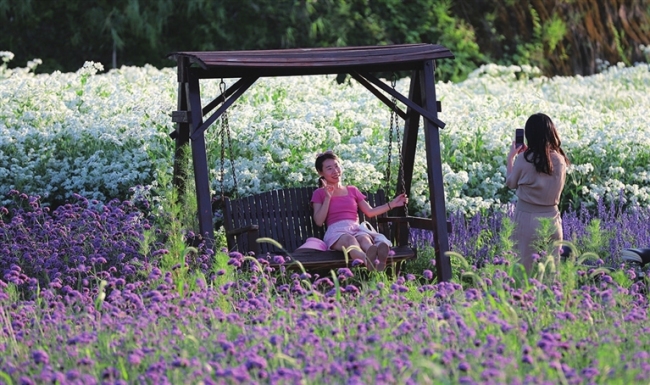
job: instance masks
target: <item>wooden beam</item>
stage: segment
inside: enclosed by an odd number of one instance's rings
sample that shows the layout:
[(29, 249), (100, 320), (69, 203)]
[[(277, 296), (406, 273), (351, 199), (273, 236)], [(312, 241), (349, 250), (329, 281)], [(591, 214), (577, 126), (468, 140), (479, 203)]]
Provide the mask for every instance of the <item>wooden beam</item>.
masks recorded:
[(372, 83), (381, 89), (416, 111), (425, 118), (430, 121), (435, 125), (440, 128), (445, 128), (445, 123), (441, 121), (437, 118), (436, 108), (434, 102), (434, 110), (430, 111), (421, 107), (395, 90), (394, 90), (383, 82), (372, 75), (368, 73), (359, 73), (364, 77)]
[[(247, 78), (244, 78), (239, 88), (236, 89), (233, 93), (210, 117), (203, 122), (201, 114), (201, 123), (198, 127), (193, 123), (193, 127), (195, 127), (191, 135), (191, 140), (197, 139), (198, 137), (203, 135), (205, 130), (220, 117), (222, 113), (226, 111), (258, 78), (259, 77), (251, 77)], [(192, 115), (193, 122), (195, 118), (194, 113)]]
[(229, 97), (237, 90), (241, 87), (244, 81), (244, 78), (240, 78), (242, 79), (237, 80), (234, 84), (227, 88), (224, 93), (218, 96), (212, 101), (202, 108), (202, 112), (203, 116), (204, 116), (212, 110), (218, 105), (224, 102)]
[(366, 79), (362, 75), (355, 71), (350, 73), (351, 76), (370, 91), (372, 93), (381, 101), (392, 110), (395, 111), (404, 121), (406, 118), (406, 113), (402, 110), (382, 93), (372, 84)]
[[(452, 277), (450, 257), (446, 254), (449, 250), (443, 179), (442, 174), (440, 141), (439, 128), (426, 118), (424, 123), (428, 177), (434, 232), (434, 243), (436, 258), (437, 275), (438, 281), (450, 281)], [(437, 116), (434, 67), (434, 62), (430, 60), (425, 62), (419, 76), (422, 99), (428, 112)]]

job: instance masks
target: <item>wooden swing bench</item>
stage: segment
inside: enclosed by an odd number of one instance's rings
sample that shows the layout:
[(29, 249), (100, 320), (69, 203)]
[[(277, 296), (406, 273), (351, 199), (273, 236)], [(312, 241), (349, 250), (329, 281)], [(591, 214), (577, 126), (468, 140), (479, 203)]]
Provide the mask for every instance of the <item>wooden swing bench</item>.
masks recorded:
[[(278, 263), (273, 263), (273, 256), (280, 255), (289, 258), (285, 266), (295, 270), (301, 269), (292, 261), (299, 261), (307, 271), (322, 271), (352, 266), (350, 262), (346, 262), (343, 252), (334, 250), (322, 251), (313, 249), (299, 248), (310, 237), (323, 238), (325, 228), (314, 225), (313, 212), (310, 201), (315, 187), (302, 187), (281, 189), (233, 200), (225, 198), (224, 205), (224, 226), (229, 250), (245, 253), (251, 250), (257, 257), (267, 258), (272, 266), (278, 267)], [(401, 262), (416, 259), (416, 250), (408, 244), (408, 227), (414, 227), (431, 229), (431, 219), (412, 217), (389, 217), (385, 214), (369, 219), (359, 210), (360, 222), (366, 221), (392, 241), (394, 246), (387, 264), (397, 275)], [(387, 203), (383, 189), (373, 193), (366, 193), (368, 203), (374, 207)], [(256, 242), (261, 238), (270, 238), (282, 245), (281, 249), (269, 242)]]
[[(427, 174), (431, 204), (431, 218), (410, 217), (402, 208), (393, 210), (399, 217), (366, 218), (361, 214), (361, 220), (366, 220), (393, 241), (395, 254), (390, 262), (397, 267), (401, 261), (415, 258), (415, 250), (409, 246), (409, 228), (420, 228), (433, 231), (437, 277), (439, 281), (448, 281), (452, 278), (448, 235), (449, 223), (446, 218), (439, 131), (446, 126), (437, 116), (440, 106), (435, 90), (435, 61), (455, 57), (448, 49), (440, 45), (422, 44), (245, 51), (185, 51), (169, 53), (168, 57), (177, 62), (178, 98), (177, 108), (171, 114), (177, 128), (169, 135), (176, 141), (174, 168), (174, 184), (178, 192), (184, 191), (186, 174), (183, 148), (191, 144), (200, 234), (206, 237), (209, 244), (214, 245), (214, 230), (205, 131), (219, 118), (226, 127), (226, 112), (258, 79), (263, 77), (347, 74), (368, 90), (405, 122), (400, 153), (401, 165), (396, 189), (410, 194), (421, 119), (427, 162)], [(347, 266), (342, 253), (332, 251), (320, 252), (298, 249), (309, 237), (322, 238), (325, 229), (314, 226), (310, 203), (313, 187), (280, 190), (224, 202), (226, 235), (230, 249), (242, 252), (254, 251), (257, 256), (285, 255), (299, 261), (308, 269)], [(407, 97), (396, 90), (394, 77), (391, 86), (378, 78), (378, 74), (394, 74), (410, 70), (411, 79)], [(204, 106), (202, 102), (200, 80), (221, 78), (219, 95)], [(369, 203), (374, 206), (386, 203), (386, 197), (379, 192), (368, 195)], [(255, 242), (261, 238), (269, 238), (281, 243), (282, 249), (267, 243)], [(227, 88), (223, 78), (238, 78)], [(397, 101), (407, 109), (402, 110)]]

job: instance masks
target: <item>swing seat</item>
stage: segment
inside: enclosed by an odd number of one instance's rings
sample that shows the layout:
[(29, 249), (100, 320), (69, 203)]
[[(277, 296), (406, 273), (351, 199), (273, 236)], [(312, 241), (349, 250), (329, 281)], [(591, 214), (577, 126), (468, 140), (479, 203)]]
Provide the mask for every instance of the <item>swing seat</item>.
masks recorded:
[[(343, 252), (330, 250), (324, 251), (300, 247), (311, 237), (323, 239), (325, 228), (314, 225), (311, 200), (315, 187), (304, 187), (276, 190), (234, 200), (224, 198), (224, 226), (229, 250), (244, 253), (253, 252), (257, 258), (266, 258), (273, 268), (280, 267), (273, 261), (275, 256), (280, 255), (286, 258), (285, 266), (289, 269), (300, 270), (299, 266), (291, 261), (299, 261), (306, 270), (311, 272), (324, 271), (345, 267), (351, 267), (351, 263), (346, 261)], [(409, 225), (424, 225), (431, 230), (431, 220), (423, 218), (378, 216), (369, 219), (359, 211), (360, 222), (367, 221), (377, 230), (393, 242), (393, 248), (387, 264), (396, 275), (399, 271), (399, 266), (402, 262), (416, 258), (416, 250), (405, 242), (399, 244), (395, 240), (408, 239)], [(374, 193), (366, 193), (369, 204), (374, 207), (387, 203), (383, 189)], [(279, 248), (271, 242), (256, 242), (261, 238), (270, 238), (283, 247)]]

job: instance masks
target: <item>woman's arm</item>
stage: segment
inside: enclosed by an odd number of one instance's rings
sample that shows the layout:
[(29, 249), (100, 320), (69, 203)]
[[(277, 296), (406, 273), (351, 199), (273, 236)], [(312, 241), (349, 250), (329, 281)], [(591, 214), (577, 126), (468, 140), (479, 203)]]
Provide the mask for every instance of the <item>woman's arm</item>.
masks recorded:
[[(314, 212), (313, 216), (315, 224), (320, 227), (323, 226), (326, 221), (329, 210), (329, 207), (333, 191), (331, 188), (327, 188), (328, 186), (322, 188), (315, 191), (312, 199), (312, 203)], [(319, 201), (322, 195), (322, 202), (316, 202)]]
[(513, 141), (511, 145), (510, 151), (507, 157), (507, 172), (506, 177), (511, 173), (513, 168), (516, 157), (519, 153), (524, 152), (527, 148), (525, 144), (523, 145), (517, 146), (515, 142)]
[(513, 173), (515, 163), (517, 155), (522, 152), (527, 148), (526, 145), (522, 145), (518, 146), (513, 141), (507, 159), (506, 185), (510, 188), (515, 190), (518, 186), (518, 181), (519, 177), (517, 173)]
[(389, 211), (394, 208), (399, 207), (405, 206), (408, 202), (408, 197), (403, 193), (394, 198), (393, 200), (387, 203), (373, 208), (368, 202), (364, 200), (359, 202), (359, 207), (364, 214), (368, 217), (374, 217), (385, 213)]
[(327, 219), (327, 215), (329, 210), (330, 197), (326, 196), (323, 203), (313, 203), (314, 215), (314, 221), (317, 226), (322, 227)]

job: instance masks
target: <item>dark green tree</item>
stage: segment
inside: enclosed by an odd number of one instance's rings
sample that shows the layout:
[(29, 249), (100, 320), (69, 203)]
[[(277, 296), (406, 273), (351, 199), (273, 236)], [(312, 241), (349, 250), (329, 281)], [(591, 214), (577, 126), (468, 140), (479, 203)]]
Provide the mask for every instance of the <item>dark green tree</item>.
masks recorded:
[(16, 56), (9, 66), (24, 66), (29, 59), (40, 58), (44, 61), (37, 71), (76, 71), (87, 60), (102, 62), (106, 67), (151, 64), (158, 67), (176, 65), (165, 56), (178, 50), (241, 50), (416, 43), (435, 43), (445, 45), (457, 58), (439, 63), (439, 79), (459, 81), (479, 65), (487, 62), (529, 64), (539, 66), (548, 75), (592, 74), (596, 71), (596, 58), (614, 63), (646, 60), (639, 46), (650, 45), (650, 0), (547, 0), (488, 0), (222, 0), (218, 1), (202, 0), (0, 0), (0, 50), (12, 51)]

